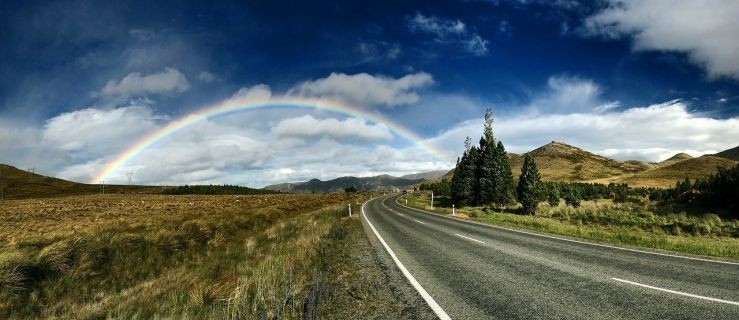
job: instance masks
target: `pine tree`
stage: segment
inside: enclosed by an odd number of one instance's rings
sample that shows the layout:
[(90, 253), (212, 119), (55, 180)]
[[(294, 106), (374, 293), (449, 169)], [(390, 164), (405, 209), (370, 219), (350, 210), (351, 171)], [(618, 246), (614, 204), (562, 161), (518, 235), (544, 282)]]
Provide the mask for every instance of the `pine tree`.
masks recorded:
[(550, 206), (558, 206), (560, 202), (560, 196), (559, 189), (556, 184), (551, 184), (549, 188), (548, 193), (547, 202), (548, 202)]
[(522, 168), (517, 189), (517, 193), (518, 199), (521, 203), (525, 212), (531, 214), (535, 214), (536, 209), (541, 197), (541, 183), (539, 173), (535, 163), (530, 154), (526, 154)]
[(476, 188), (477, 178), (476, 180), (477, 165), (479, 157), (479, 151), (476, 147), (472, 147), (469, 152), (466, 161), (464, 165), (464, 169), (462, 185), (463, 195), (464, 200), (463, 203), (467, 205), (474, 205), (478, 203), (478, 195), (476, 192)]
[(483, 136), (480, 140), (479, 153), (479, 159), (477, 171), (477, 176), (478, 186), (476, 191), (478, 203), (484, 205), (491, 204), (494, 200), (494, 195), (496, 191), (496, 153), (497, 151), (493, 134), (493, 120), (492, 111), (489, 107), (485, 113), (485, 119)]
[(458, 161), (457, 166), (455, 169), (451, 183), (451, 190), (453, 201), (457, 204), (462, 204), (471, 205), (475, 203), (474, 189), (475, 181), (475, 176), (477, 157), (477, 150), (471, 144), (471, 140), (468, 136), (465, 142), (465, 151), (462, 157)]
[[(453, 203), (457, 204), (461, 203), (460, 197), (461, 191), (461, 176), (459, 168), (460, 166), (460, 158), (458, 157), (454, 170), (451, 181), (451, 196)], [(465, 151), (465, 155), (466, 153), (468, 151)]]
[(513, 177), (509, 160), (504, 146), (501, 141), (498, 140), (494, 155), (494, 190), (492, 197), (492, 201), (500, 207), (504, 206), (510, 202), (514, 196), (513, 193)]
[(570, 189), (565, 193), (564, 198), (566, 204), (576, 208), (580, 206), (580, 194), (579, 190), (575, 187), (570, 187)]

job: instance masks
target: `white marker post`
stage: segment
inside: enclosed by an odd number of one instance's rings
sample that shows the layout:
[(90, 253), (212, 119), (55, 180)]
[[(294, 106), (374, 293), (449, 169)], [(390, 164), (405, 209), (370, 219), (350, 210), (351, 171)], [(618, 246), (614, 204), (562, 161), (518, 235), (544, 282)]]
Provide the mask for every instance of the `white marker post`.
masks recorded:
[(350, 203), (348, 206), (349, 213), (349, 217), (350, 217), (352, 216), (351, 205)]
[(408, 201), (406, 198), (405, 200), (405, 205), (409, 204), (408, 203)]
[(434, 201), (434, 195), (432, 191), (431, 194), (431, 204), (430, 202), (431, 206), (431, 209), (433, 209), (434, 205), (433, 207)]
[(455, 206), (456, 205), (452, 204), (452, 216), (455, 216)]

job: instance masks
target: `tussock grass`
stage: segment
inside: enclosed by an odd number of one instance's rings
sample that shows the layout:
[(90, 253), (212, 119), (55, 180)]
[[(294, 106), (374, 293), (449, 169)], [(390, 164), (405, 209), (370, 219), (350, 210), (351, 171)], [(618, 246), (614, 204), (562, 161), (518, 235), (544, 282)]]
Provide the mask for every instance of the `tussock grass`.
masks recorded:
[(345, 204), (367, 199), (369, 194), (319, 194), (311, 195), (199, 196), (114, 195), (6, 201), (0, 211), (0, 318), (102, 318), (253, 319), (318, 318), (339, 290), (338, 273), (331, 272), (326, 264), (336, 260), (336, 253), (346, 249), (347, 225), (359, 225), (357, 218), (347, 219)]
[[(532, 216), (518, 214), (518, 207), (501, 210), (479, 207), (468, 207), (457, 209), (457, 215), (463, 218), (499, 225), (525, 229), (612, 244), (642, 247), (697, 255), (718, 257), (739, 260), (739, 220), (725, 220), (713, 213), (691, 214), (684, 212), (668, 212), (652, 203), (614, 203), (608, 199), (597, 201), (583, 201), (581, 207), (575, 208), (562, 204), (553, 207), (543, 203), (539, 205), (536, 215)], [(427, 195), (405, 195), (409, 206), (444, 214), (451, 214), (451, 208), (443, 206), (446, 199), (441, 198), (432, 211)]]

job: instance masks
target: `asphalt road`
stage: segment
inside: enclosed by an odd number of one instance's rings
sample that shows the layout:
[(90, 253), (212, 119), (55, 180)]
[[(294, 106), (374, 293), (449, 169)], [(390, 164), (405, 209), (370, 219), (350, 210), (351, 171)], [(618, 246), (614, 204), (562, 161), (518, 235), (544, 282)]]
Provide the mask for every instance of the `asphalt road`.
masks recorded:
[(396, 201), (398, 194), (371, 200), (364, 205), (362, 219), (369, 236), (382, 238), (379, 250), (392, 257), (384, 246), (388, 247), (397, 260), (396, 267), (405, 270), (408, 283), (417, 282), (415, 287), (441, 318), (462, 319), (739, 319), (739, 264), (724, 263), (625, 250), (470, 223), (419, 211), (399, 205)]

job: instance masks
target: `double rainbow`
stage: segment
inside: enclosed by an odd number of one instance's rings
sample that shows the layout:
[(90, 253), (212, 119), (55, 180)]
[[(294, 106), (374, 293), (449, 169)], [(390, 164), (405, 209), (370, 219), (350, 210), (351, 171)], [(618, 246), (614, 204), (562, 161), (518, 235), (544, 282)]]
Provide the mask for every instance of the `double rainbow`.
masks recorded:
[(449, 157), (443, 152), (424, 142), (420, 136), (398, 124), (378, 114), (368, 112), (358, 108), (336, 102), (323, 99), (295, 98), (277, 98), (273, 97), (269, 98), (255, 99), (246, 97), (231, 99), (219, 104), (208, 107), (175, 121), (171, 122), (163, 128), (150, 134), (137, 142), (120, 154), (111, 162), (106, 165), (94, 178), (91, 183), (95, 184), (102, 183), (129, 161), (135, 158), (150, 147), (164, 140), (180, 131), (200, 122), (213, 118), (243, 111), (271, 107), (278, 107), (326, 110), (330, 112), (363, 119), (370, 122), (387, 126), (390, 131), (416, 145), (437, 159), (447, 164), (450, 163)]

